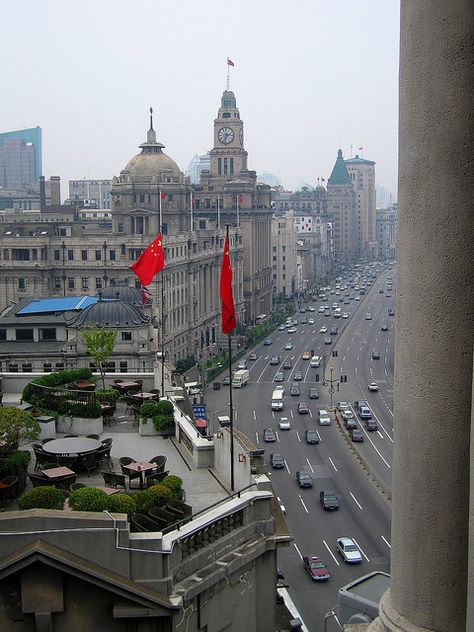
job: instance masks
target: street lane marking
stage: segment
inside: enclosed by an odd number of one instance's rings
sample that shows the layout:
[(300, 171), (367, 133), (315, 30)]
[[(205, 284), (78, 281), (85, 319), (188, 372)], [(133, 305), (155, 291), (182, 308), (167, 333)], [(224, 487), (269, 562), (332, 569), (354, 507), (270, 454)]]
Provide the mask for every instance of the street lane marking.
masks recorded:
[(301, 560), (303, 559), (303, 557), (296, 544), (296, 543), (293, 542), (293, 546), (294, 546)]
[(383, 439), (383, 436), (379, 430), (377, 430), (377, 433), (380, 437), (381, 438)]
[(381, 536), (382, 540), (384, 541), (387, 546), (391, 549), (391, 545), (382, 534)]
[(290, 474), (291, 476), (291, 472), (286, 460), (287, 459), (284, 459), (285, 467), (289, 475)]
[(259, 443), (259, 436), (258, 432), (254, 433), (256, 434), (256, 442)]
[(298, 431), (296, 431), (296, 435), (299, 442), (301, 442), (301, 439)]
[(279, 434), (276, 430), (275, 435), (276, 433), (277, 442), (280, 442)]
[(358, 543), (355, 538), (352, 538), (356, 545), (359, 549), (367, 561), (370, 562), (370, 560)]
[(333, 559), (335, 563), (339, 566), (340, 566), (340, 564), (339, 562), (324, 539), (323, 538), (323, 543), (326, 547), (329, 553)]
[(253, 414), (254, 419), (256, 422), (256, 412), (254, 409)]
[(293, 412), (292, 408), (291, 410), (290, 408), (290, 416), (293, 418), (294, 417)]
[(363, 509), (359, 502), (356, 498), (354, 494), (352, 492), (348, 492), (350, 493), (350, 495), (361, 511)]
[(309, 409), (309, 414), (311, 418), (313, 417), (311, 409)]
[(328, 458), (335, 471), (337, 472), (338, 470), (335, 465), (333, 461), (329, 455)]
[(309, 515), (309, 511), (306, 506), (303, 500), (299, 494), (299, 497), (300, 501), (304, 508), (307, 514), (308, 513)]
[(310, 469), (313, 474), (314, 474), (314, 470), (308, 458), (306, 460)]

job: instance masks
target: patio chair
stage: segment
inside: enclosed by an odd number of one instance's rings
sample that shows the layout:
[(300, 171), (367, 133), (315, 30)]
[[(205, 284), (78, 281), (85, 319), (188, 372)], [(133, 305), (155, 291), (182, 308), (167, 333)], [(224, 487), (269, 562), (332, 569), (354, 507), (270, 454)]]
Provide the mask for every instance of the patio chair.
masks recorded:
[(98, 434), (90, 434), (86, 435), (86, 438), (89, 438), (99, 440), (99, 438), (100, 438)]
[(78, 457), (76, 456), (62, 455), (58, 455), (56, 458), (57, 462), (57, 466), (63, 466), (73, 470), (77, 467)]
[(186, 518), (190, 518), (192, 515), (192, 507), (189, 505), (179, 500), (171, 500), (166, 503), (165, 509), (176, 514), (179, 518), (181, 520)]
[(162, 455), (158, 455), (149, 460), (150, 463), (154, 463), (156, 466), (155, 470), (154, 468), (154, 473), (158, 473), (164, 471), (165, 466), (167, 459), (167, 457)]
[(152, 519), (148, 516), (144, 514), (136, 513), (130, 517), (130, 521), (131, 527), (132, 532), (154, 532), (161, 531), (162, 526), (156, 521)]
[(1, 480), (2, 483), (8, 487), (3, 488), (3, 500), (12, 499), (16, 499), (18, 496), (17, 489), (18, 485), (18, 476), (10, 475)]
[(28, 476), (31, 482), (33, 487), (44, 486), (51, 486), (50, 479), (49, 479), (45, 476), (32, 473), (29, 473)]
[(113, 442), (113, 438), (105, 438), (107, 439), (103, 439), (101, 442), (103, 446), (111, 446)]
[(70, 485), (69, 490), (71, 493), (79, 489), (89, 487), (84, 483), (79, 482), (75, 482)]
[(106, 408), (102, 409), (102, 414), (103, 420), (105, 425), (109, 425), (116, 424), (115, 415), (116, 410), (116, 406), (109, 406)]
[(53, 469), (58, 467), (58, 463), (57, 462), (49, 461), (51, 462), (46, 462), (42, 464), (41, 469), (42, 471), (50, 469)]
[(76, 434), (68, 434), (63, 437), (65, 438), (77, 438), (80, 436)]
[(49, 442), (55, 440), (55, 438), (53, 437), (48, 437), (50, 438), (46, 438), (42, 439), (41, 444), (44, 445)]
[(91, 471), (97, 470), (98, 466), (98, 461), (97, 450), (84, 455), (80, 457), (77, 461), (76, 466), (80, 469), (85, 469), (89, 478)]
[(123, 487), (124, 491), (126, 488), (126, 479), (125, 475), (112, 472), (108, 472), (101, 469), (101, 473), (104, 479), (105, 486), (113, 488), (118, 488)]
[(51, 479), (51, 485), (57, 488), (65, 491), (69, 491), (71, 484), (75, 484), (77, 475), (73, 474), (59, 478)]
[(106, 463), (110, 471), (113, 469), (113, 462), (110, 454), (111, 450), (111, 445), (107, 446), (100, 447), (96, 452), (97, 464)]
[(146, 488), (150, 487), (162, 481), (165, 477), (169, 475), (169, 471), (163, 471), (165, 472), (160, 472), (156, 473), (152, 472), (152, 473), (145, 477)]
[(125, 467), (134, 461), (135, 463), (135, 459), (128, 457), (120, 457), (119, 462), (121, 469), (123, 475), (129, 478), (129, 486), (131, 489), (131, 481), (135, 479), (141, 480), (141, 472), (136, 472)]

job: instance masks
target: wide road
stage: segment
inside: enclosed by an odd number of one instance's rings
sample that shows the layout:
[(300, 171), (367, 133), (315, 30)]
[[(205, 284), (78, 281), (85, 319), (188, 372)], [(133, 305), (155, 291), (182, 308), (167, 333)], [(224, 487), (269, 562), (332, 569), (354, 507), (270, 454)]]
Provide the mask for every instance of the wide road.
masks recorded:
[[(271, 347), (258, 346), (259, 359), (250, 364), (251, 380), (245, 388), (233, 390), (237, 427), (250, 437), (257, 447), (265, 448), (268, 456), (273, 452), (280, 452), (285, 458), (286, 470), (270, 470), (275, 492), (285, 506), (288, 524), (295, 539), (288, 549), (279, 551), (279, 563), (289, 587), (289, 592), (309, 630), (323, 630), (324, 614), (337, 603), (337, 592), (339, 587), (372, 570), (389, 570), (390, 546), (390, 509), (352, 454), (337, 424), (321, 428), (316, 421), (318, 408), (329, 408), (330, 400), (327, 386), (315, 382), (317, 372), (323, 380), (323, 369), (309, 368), (309, 362), (301, 359), (302, 351), (314, 349), (316, 354), (326, 356), (326, 377), (329, 377), (329, 367), (333, 365), (333, 377), (339, 377), (341, 367), (348, 378), (334, 395), (334, 402), (344, 398), (350, 401), (363, 397), (369, 399), (365, 390), (370, 373), (371, 363), (365, 355), (380, 333), (379, 321), (390, 299), (378, 293), (378, 283), (387, 283), (380, 277), (365, 297), (340, 307), (352, 315), (347, 319), (333, 319), (315, 311), (304, 315), (315, 319), (315, 325), (300, 324), (296, 333), (274, 332)], [(302, 568), (301, 555), (319, 554), (328, 565), (332, 578), (325, 584), (315, 584)], [(342, 535), (353, 537), (363, 552), (364, 560), (362, 564), (351, 566), (345, 564), (335, 551), (336, 538)], [(272, 413), (270, 405), (276, 371), (282, 371), (283, 362), (288, 358), (293, 360), (292, 370), (285, 370), (285, 407), (282, 413)], [(319, 491), (332, 488), (340, 497), (340, 510), (326, 513), (319, 504)], [(207, 402), (210, 413), (223, 410), (228, 402), (228, 389), (207, 392)], [(313, 489), (299, 489), (295, 479), (295, 472), (303, 468), (312, 474), (314, 481)], [(289, 396), (289, 388), (297, 369), (303, 372), (300, 397)], [(304, 440), (305, 428), (317, 428), (322, 440), (319, 445), (307, 445)], [(331, 337), (332, 345), (323, 344), (327, 334), (319, 333), (321, 326), (338, 326), (340, 334)], [(263, 443), (262, 434), (265, 427), (272, 427), (277, 435), (277, 444)], [(279, 431), (278, 420), (283, 415), (289, 417), (292, 426), (290, 431)], [(298, 415), (297, 406), (301, 400), (309, 405), (310, 415)], [(318, 387), (320, 397), (317, 401), (308, 399), (309, 385)], [(393, 363), (382, 361), (393, 384)], [(272, 355), (280, 355), (280, 366), (271, 366), (269, 362)], [(390, 442), (371, 433), (372, 442)], [(370, 306), (374, 319), (366, 321), (364, 317)], [(388, 414), (386, 410), (379, 418), (385, 425)], [(293, 346), (290, 351), (283, 348), (290, 340)], [(328, 305), (334, 302), (335, 295), (328, 295)], [(337, 348), (338, 357), (332, 357), (332, 348)], [(387, 346), (393, 345), (393, 338), (387, 337)], [(371, 445), (370, 459), (377, 453)], [(367, 439), (361, 447), (365, 450), (370, 443)], [(384, 458), (392, 459), (387, 450)]]

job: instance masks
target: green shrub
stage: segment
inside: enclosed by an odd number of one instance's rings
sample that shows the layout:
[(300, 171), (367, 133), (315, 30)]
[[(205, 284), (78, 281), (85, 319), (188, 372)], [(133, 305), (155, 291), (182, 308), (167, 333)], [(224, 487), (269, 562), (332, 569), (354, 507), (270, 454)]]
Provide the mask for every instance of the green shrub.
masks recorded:
[(162, 480), (161, 484), (168, 487), (171, 491), (173, 495), (172, 498), (176, 500), (183, 500), (184, 497), (183, 482), (181, 478), (177, 476), (173, 475), (169, 475)]
[(140, 413), (140, 418), (146, 419), (147, 418), (153, 418), (159, 412), (157, 406), (157, 402), (146, 402), (141, 405), (139, 413)]
[(120, 395), (119, 391), (111, 386), (96, 390), (96, 397), (99, 402), (110, 401), (116, 401)]
[(151, 506), (163, 506), (167, 502), (173, 498), (173, 493), (169, 486), (158, 483), (146, 490), (146, 493), (150, 499), (151, 503)]
[(137, 511), (143, 513), (147, 513), (149, 509), (153, 506), (153, 500), (149, 495), (147, 490), (133, 490), (129, 495), (134, 501), (137, 507)]
[(102, 490), (91, 488), (81, 488), (71, 493), (69, 500), (69, 507), (74, 511), (101, 512), (105, 510), (107, 506), (108, 495)]
[(122, 493), (116, 493), (108, 496), (106, 505), (106, 509), (114, 513), (126, 513), (129, 517), (137, 511), (137, 504), (134, 499), (134, 498), (129, 495)]
[(26, 510), (36, 508), (62, 510), (64, 505), (65, 497), (64, 491), (50, 486), (39, 486), (27, 492), (20, 497), (18, 501), (19, 510)]
[(77, 403), (70, 404), (68, 408), (68, 412), (63, 414), (66, 414), (72, 416), (88, 418), (96, 418), (101, 416), (102, 412), (101, 408), (99, 403), (87, 403), (75, 402)]
[(160, 400), (162, 401), (148, 402), (143, 403), (140, 408), (140, 419), (141, 423), (145, 423), (148, 418), (152, 420), (155, 430), (159, 431), (163, 431), (174, 425), (174, 412), (172, 403), (166, 400)]
[(19, 475), (26, 471), (31, 460), (31, 453), (26, 450), (20, 450), (13, 452), (7, 456), (0, 458), (0, 477), (3, 478), (10, 475)]
[(156, 415), (153, 419), (153, 423), (155, 430), (159, 432), (164, 431), (173, 426), (174, 422), (174, 416), (165, 414)]
[(7, 456), (17, 450), (20, 444), (33, 440), (40, 434), (40, 426), (33, 416), (27, 412), (17, 408), (10, 406), (0, 407), (0, 435), (1, 439), (0, 446), (0, 456)]
[(159, 414), (166, 415), (172, 415), (174, 414), (174, 410), (173, 405), (170, 401), (166, 400), (161, 400), (157, 402), (156, 403), (156, 404)]

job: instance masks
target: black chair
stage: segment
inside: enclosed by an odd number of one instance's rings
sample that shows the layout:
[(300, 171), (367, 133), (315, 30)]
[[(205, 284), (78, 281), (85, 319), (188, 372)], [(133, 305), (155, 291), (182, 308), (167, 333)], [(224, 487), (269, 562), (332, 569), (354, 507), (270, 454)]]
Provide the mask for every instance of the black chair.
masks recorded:
[(169, 471), (165, 471), (163, 472), (153, 473), (153, 472), (147, 476), (145, 476), (146, 488), (161, 482), (165, 477), (169, 475)]
[(36, 460), (35, 467), (35, 472), (41, 469), (45, 469), (45, 466), (53, 467), (53, 462), (55, 467), (57, 467), (57, 462), (52, 460), (55, 458), (50, 454), (44, 451), (43, 449), (33, 448)]
[(68, 434), (63, 437), (65, 438), (77, 438), (80, 436), (76, 434)]
[(17, 490), (18, 484), (18, 476), (10, 475), (0, 481), (7, 487), (3, 487), (3, 491), (2, 495), (4, 500), (11, 499), (16, 499), (18, 496)]
[(70, 485), (69, 490), (71, 493), (79, 489), (89, 487), (85, 484), (80, 482), (75, 482)]
[(125, 467), (131, 463), (135, 462), (135, 459), (128, 457), (120, 457), (119, 462), (121, 468), (122, 474), (129, 478), (129, 487), (132, 488), (131, 484), (132, 480), (139, 479), (141, 482), (141, 472), (137, 472), (129, 469)]
[(57, 488), (65, 491), (69, 491), (70, 486), (76, 482), (76, 473), (71, 475), (66, 476), (59, 478), (51, 479), (51, 485)]
[(67, 467), (70, 469), (74, 470), (77, 466), (78, 458), (77, 456), (59, 455), (56, 458), (58, 467), (59, 466)]
[(113, 468), (113, 462), (110, 454), (111, 446), (103, 446), (96, 451), (96, 457), (98, 465), (105, 462), (110, 470), (114, 469)]
[(153, 469), (154, 473), (158, 473), (164, 471), (167, 458), (166, 456), (158, 455), (149, 460), (150, 463), (154, 463), (157, 467)]
[(101, 443), (104, 445), (112, 445), (113, 441), (113, 438), (106, 438), (101, 441)]
[(52, 486), (49, 479), (45, 476), (32, 473), (29, 473), (28, 476), (31, 482), (33, 487), (44, 486)]
[(44, 471), (44, 470), (53, 469), (58, 467), (58, 463), (57, 462), (49, 461), (51, 462), (46, 462), (42, 464), (41, 470)]
[(148, 516), (144, 514), (136, 513), (130, 517), (130, 521), (131, 527), (132, 532), (154, 532), (161, 531), (163, 525), (161, 525), (156, 521), (152, 519)]
[(87, 454), (83, 455), (78, 459), (77, 464), (78, 469), (85, 469), (89, 478), (91, 471), (97, 470), (98, 466), (98, 460), (97, 451), (94, 451)]
[(90, 434), (86, 435), (86, 438), (89, 438), (99, 440), (99, 438), (100, 438), (98, 434)]
[(101, 473), (104, 479), (105, 486), (114, 488), (118, 488), (122, 487), (125, 491), (126, 487), (126, 479), (125, 475), (112, 472), (108, 472), (101, 469)]
[(55, 440), (55, 438), (53, 437), (48, 437), (50, 438), (46, 438), (42, 439), (41, 444), (44, 445), (49, 442)]
[(103, 420), (105, 425), (110, 425), (115, 424), (117, 423), (115, 419), (116, 406), (108, 406), (102, 409), (102, 414)]

